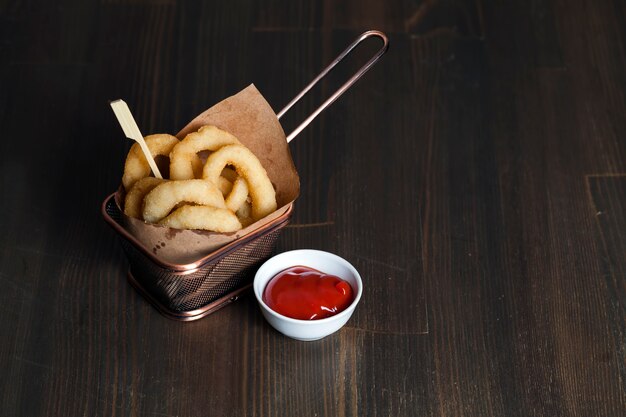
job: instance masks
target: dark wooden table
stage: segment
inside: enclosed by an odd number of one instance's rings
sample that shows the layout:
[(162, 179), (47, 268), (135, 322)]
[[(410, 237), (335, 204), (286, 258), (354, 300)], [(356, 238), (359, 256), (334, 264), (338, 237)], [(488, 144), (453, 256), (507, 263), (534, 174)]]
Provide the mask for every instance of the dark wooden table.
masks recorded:
[[(0, 416), (626, 416), (626, 165), (626, 8), (623, 1), (351, 1), (347, 2), (237, 1), (222, 2), (101, 0), (19, 1), (0, 1), (0, 273)], [(292, 222), (279, 239), (278, 251), (310, 247), (334, 252), (350, 260), (362, 274), (366, 289), (355, 315), (343, 330), (318, 342), (300, 343), (280, 335), (264, 321), (251, 295), (195, 323), (179, 323), (163, 317), (126, 282), (127, 262), (114, 233), (101, 219), (100, 203), (119, 183), (128, 146), (107, 102), (124, 97), (145, 133), (177, 131), (199, 112), (253, 82), (278, 110), (360, 33), (372, 27), (388, 33), (392, 47), (382, 61), (290, 145), (303, 184)], [(295, 108), (283, 125), (288, 132), (363, 62), (378, 45), (372, 41)]]

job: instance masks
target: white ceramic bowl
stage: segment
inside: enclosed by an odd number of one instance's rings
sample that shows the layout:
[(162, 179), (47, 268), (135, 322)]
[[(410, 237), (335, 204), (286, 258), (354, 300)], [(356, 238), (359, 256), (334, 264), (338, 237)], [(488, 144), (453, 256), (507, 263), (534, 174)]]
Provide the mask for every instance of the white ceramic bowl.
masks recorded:
[[(271, 258), (262, 265), (255, 275), (253, 286), (255, 296), (260, 306), (263, 316), (275, 329), (287, 336), (298, 340), (307, 341), (317, 340), (336, 332), (348, 321), (355, 309), (361, 297), (363, 288), (361, 278), (358, 272), (349, 262), (338, 256), (324, 251), (304, 249), (285, 252)], [(270, 309), (263, 301), (262, 297), (266, 286), (270, 279), (282, 271), (292, 266), (306, 266), (328, 274), (337, 276), (347, 281), (352, 287), (355, 294), (354, 300), (346, 309), (335, 315), (327, 318), (316, 320), (300, 320), (284, 316)]]

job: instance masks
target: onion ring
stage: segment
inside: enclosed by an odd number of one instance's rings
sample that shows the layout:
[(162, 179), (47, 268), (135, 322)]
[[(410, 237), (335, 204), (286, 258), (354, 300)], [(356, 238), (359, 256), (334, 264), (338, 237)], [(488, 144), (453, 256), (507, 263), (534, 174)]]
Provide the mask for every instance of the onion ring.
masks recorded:
[(241, 229), (242, 225), (235, 214), (227, 209), (219, 208), (208, 206), (194, 206), (186, 205), (179, 208), (163, 219), (158, 224), (177, 229), (198, 229), (212, 231), (222, 233), (234, 232)]
[(183, 180), (201, 177), (201, 167), (199, 170), (196, 161), (201, 161), (197, 154), (198, 152), (207, 151), (215, 151), (223, 146), (233, 144), (240, 144), (239, 140), (234, 136), (227, 132), (211, 125), (207, 125), (200, 128), (197, 132), (193, 132), (189, 134), (172, 149), (170, 155), (170, 179), (175, 180)]
[(218, 208), (226, 208), (223, 196), (217, 187), (208, 181), (197, 179), (173, 181), (165, 182), (157, 186), (144, 197), (143, 219), (150, 223), (157, 223), (164, 218), (181, 202), (186, 202), (206, 206), (212, 206)]
[[(122, 180), (125, 190), (129, 191), (133, 184), (140, 179), (151, 175), (151, 169), (138, 143), (134, 143), (126, 158)], [(177, 138), (168, 134), (157, 134), (144, 137), (153, 158), (159, 155), (169, 157), (171, 150), (180, 142)]]
[(228, 145), (222, 147), (211, 154), (208, 158), (203, 169), (203, 178), (212, 182), (216, 183), (223, 169), (228, 165), (233, 166), (239, 176), (244, 178), (248, 183), (250, 195), (252, 199), (252, 219), (258, 220), (266, 216), (277, 209), (277, 205), (273, 185), (269, 179), (265, 170), (256, 156), (252, 152), (242, 145)]
[(124, 212), (127, 216), (139, 219), (142, 219), (142, 206), (145, 195), (165, 180), (152, 177), (145, 177), (135, 182), (134, 184), (125, 196)]

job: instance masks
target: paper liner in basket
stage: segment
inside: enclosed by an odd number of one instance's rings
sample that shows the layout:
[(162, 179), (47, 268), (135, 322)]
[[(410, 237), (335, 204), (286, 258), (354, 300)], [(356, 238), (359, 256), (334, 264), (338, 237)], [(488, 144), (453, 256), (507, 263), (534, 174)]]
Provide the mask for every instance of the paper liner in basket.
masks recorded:
[[(292, 160), (284, 132), (273, 110), (253, 84), (238, 93), (224, 100), (205, 111), (194, 119), (176, 135), (181, 140), (189, 133), (196, 131), (204, 125), (213, 125), (234, 135), (257, 156), (267, 173), (276, 191), (278, 210), (264, 218), (237, 232), (224, 234), (195, 230), (180, 230), (149, 224), (137, 219), (123, 216), (124, 227), (158, 258), (166, 262), (178, 264), (192, 263), (231, 242), (252, 232), (282, 215), (299, 195), (299, 178)], [(118, 192), (116, 200), (120, 206), (121, 197)]]

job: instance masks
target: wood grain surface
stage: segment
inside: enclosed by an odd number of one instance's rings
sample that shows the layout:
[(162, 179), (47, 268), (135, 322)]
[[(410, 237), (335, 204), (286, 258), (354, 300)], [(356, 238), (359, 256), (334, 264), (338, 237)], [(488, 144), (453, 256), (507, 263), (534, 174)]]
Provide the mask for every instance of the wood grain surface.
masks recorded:
[[(292, 1), (62, 0), (56, 2), (1, 0), (0, 15), (0, 416), (616, 416), (626, 416), (626, 7), (623, 1), (540, 0), (496, 2), (460, 0), (305, 2)], [(201, 111), (253, 82), (278, 111), (350, 42), (368, 28), (384, 30), (390, 37), (390, 51), (365, 77), (293, 141), (290, 147), (303, 184), (292, 221), (278, 240), (278, 251), (310, 247), (337, 253), (355, 265), (364, 279), (364, 297), (346, 328), (318, 342), (298, 342), (278, 334), (262, 319), (252, 294), (197, 322), (179, 323), (163, 317), (125, 281), (128, 264), (114, 233), (102, 220), (99, 204), (118, 186), (130, 141), (125, 140), (107, 102), (120, 97), (127, 101), (143, 133), (175, 132)], [(286, 116), (285, 130), (290, 131), (365, 61), (378, 46), (375, 41), (364, 46)]]

